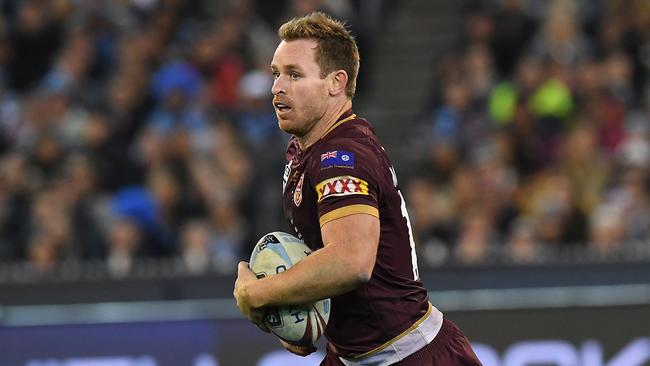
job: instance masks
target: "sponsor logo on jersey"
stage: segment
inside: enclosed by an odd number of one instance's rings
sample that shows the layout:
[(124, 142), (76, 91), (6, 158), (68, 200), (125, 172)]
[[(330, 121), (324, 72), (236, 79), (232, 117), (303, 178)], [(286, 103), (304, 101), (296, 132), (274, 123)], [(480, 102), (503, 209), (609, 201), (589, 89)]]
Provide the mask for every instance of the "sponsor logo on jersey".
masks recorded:
[(318, 196), (318, 202), (319, 202), (328, 197), (335, 196), (358, 195), (368, 195), (368, 184), (365, 180), (351, 176), (338, 176), (322, 181), (316, 185), (316, 189)]
[(333, 167), (354, 167), (355, 158), (354, 153), (346, 151), (337, 151), (329, 151), (325, 153), (321, 154), (321, 169)]
[(302, 188), (304, 180), (304, 172), (301, 176), (299, 181), (296, 186), (293, 197), (293, 201), (296, 206), (300, 206), (303, 197), (302, 192)]

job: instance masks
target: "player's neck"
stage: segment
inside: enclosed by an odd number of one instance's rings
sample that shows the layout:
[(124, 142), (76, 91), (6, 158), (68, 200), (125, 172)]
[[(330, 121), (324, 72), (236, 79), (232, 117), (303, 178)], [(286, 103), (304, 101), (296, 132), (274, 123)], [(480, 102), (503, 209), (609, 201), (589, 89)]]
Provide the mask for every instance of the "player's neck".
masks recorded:
[(306, 135), (297, 138), (302, 150), (304, 150), (315, 143), (325, 135), (332, 125), (336, 123), (341, 115), (352, 108), (352, 101), (349, 99), (345, 99), (345, 101), (327, 110), (323, 116), (312, 128)]

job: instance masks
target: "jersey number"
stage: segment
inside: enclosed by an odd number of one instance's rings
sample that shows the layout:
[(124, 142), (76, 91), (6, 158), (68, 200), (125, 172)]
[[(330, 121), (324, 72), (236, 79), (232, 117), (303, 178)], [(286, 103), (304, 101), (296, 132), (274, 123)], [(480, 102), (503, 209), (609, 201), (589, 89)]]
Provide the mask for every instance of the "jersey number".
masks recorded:
[(409, 239), (411, 250), (411, 257), (412, 261), (413, 275), (415, 280), (419, 280), (419, 271), (417, 261), (417, 256), (415, 247), (415, 243), (412, 230), (412, 226), (410, 220), (403, 195), (402, 194), (398, 187), (397, 176), (394, 167), (390, 166), (390, 171), (392, 176), (394, 187), (396, 188), (401, 200), (401, 211), (402, 215), (406, 221), (407, 226), (408, 230)]

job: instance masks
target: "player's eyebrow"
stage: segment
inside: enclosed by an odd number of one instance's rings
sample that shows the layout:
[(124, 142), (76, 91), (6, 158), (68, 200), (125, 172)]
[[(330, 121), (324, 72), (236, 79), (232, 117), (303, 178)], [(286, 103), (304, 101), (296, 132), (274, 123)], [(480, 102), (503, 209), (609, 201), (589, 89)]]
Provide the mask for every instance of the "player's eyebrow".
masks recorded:
[[(289, 64), (290, 65), (285, 65), (283, 68), (287, 71), (300, 71), (302, 70), (300, 66), (299, 65)], [(270, 67), (272, 71), (276, 71), (279, 69), (276, 65), (272, 64), (271, 63)]]

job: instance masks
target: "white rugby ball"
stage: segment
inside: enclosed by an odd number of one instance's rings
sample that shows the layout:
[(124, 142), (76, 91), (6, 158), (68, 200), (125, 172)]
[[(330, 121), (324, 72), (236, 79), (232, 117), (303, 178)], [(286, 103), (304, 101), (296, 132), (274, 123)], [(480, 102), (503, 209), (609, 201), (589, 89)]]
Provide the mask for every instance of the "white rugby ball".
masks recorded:
[[(330, 299), (325, 299), (313, 303), (290, 306), (268, 307), (265, 313), (264, 323), (276, 336), (289, 343), (296, 345), (305, 345), (314, 344), (319, 337), (324, 333), (330, 314)], [(263, 236), (257, 243), (250, 258), (249, 265), (258, 278), (268, 277), (284, 271), (312, 253), (311, 249), (301, 240), (290, 234), (282, 232), (273, 232)]]

